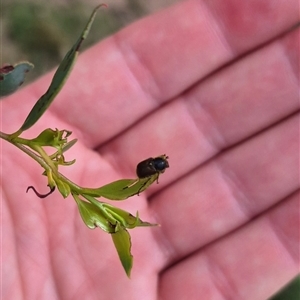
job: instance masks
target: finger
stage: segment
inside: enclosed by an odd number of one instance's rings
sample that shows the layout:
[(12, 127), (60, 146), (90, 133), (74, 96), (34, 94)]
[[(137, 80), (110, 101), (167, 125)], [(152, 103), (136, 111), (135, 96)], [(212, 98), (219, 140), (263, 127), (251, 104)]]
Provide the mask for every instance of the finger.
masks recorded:
[[(287, 5), (281, 2), (278, 7), (271, 6), (278, 15), (279, 10), (285, 7), (288, 11), (293, 9), (289, 17), (281, 16), (280, 26), (268, 31), (274, 25), (272, 13), (267, 16), (254, 8), (251, 15), (252, 22), (244, 25), (240, 32), (233, 30), (246, 14), (247, 9), (237, 1), (234, 6), (237, 10), (237, 17), (242, 10), (241, 19), (235, 24), (230, 24), (227, 28), (227, 36), (231, 34), (238, 34), (233, 44), (227, 41), (222, 30), (222, 21), (231, 17), (232, 11), (227, 11), (228, 15), (213, 15), (214, 6), (209, 8), (199, 1), (187, 1), (173, 7), (168, 10), (133, 25), (108, 41), (100, 48), (91, 49), (82, 60), (85, 66), (92, 61), (99, 61), (99, 68), (95, 64), (97, 74), (88, 74), (90, 93), (98, 99), (101, 105), (95, 107), (95, 97), (90, 102), (88, 97), (84, 97), (84, 109), (89, 117), (73, 116), (73, 125), (75, 120), (77, 127), (83, 129), (85, 133), (90, 133), (93, 144), (102, 142), (123, 130), (154, 109), (163, 101), (170, 99), (185, 90), (205, 76), (234, 58), (239, 54), (250, 49), (288, 29), (299, 19), (293, 8), (292, 1)], [(108, 64), (99, 58), (99, 53), (109, 53)], [(246, 35), (243, 40), (249, 39), (247, 46), (237, 42), (242, 34)], [(103, 81), (102, 77), (110, 79), (99, 90), (99, 82)], [(56, 112), (64, 115), (63, 111), (58, 109)], [(258, 28), (261, 21), (264, 29)], [(92, 80), (97, 75), (98, 81)], [(113, 118), (113, 126), (110, 126)], [(265, 25), (269, 21), (269, 26)]]
[[(117, 168), (122, 169), (127, 173), (134, 168), (137, 162), (145, 157), (165, 153), (170, 156), (170, 168), (163, 176), (162, 183), (164, 184), (178, 178), (192, 170), (221, 151), (274, 124), (285, 118), (299, 109), (298, 92), (299, 91), (296, 70), (293, 66), (299, 64), (297, 57), (299, 51), (298, 40), (300, 30), (295, 30), (277, 41), (231, 65), (199, 84), (154, 113), (143, 119), (140, 123), (103, 147), (99, 149), (101, 154), (109, 160)], [(138, 150), (138, 154), (132, 155)]]
[[(62, 119), (72, 128), (81, 130), (82, 138), (92, 147), (110, 139), (159, 106), (163, 102), (179, 94), (210, 73), (231, 60), (241, 53), (249, 50), (285, 31), (298, 21), (299, 17), (295, 8), (297, 1), (272, 1), (264, 2), (264, 9), (254, 1), (250, 5), (240, 1), (230, 3), (230, 9), (218, 10), (219, 3), (205, 4), (200, 1), (191, 0), (183, 2), (149, 18), (144, 19), (86, 52), (81, 56), (73, 73), (66, 86), (51, 107), (53, 114), (39, 121), (39, 125), (57, 126), (57, 118)], [(37, 98), (43, 94), (50, 83), (50, 74), (13, 97), (8, 112), (4, 117), (8, 120), (24, 119)], [(4, 122), (9, 130), (16, 130), (11, 122)], [(235, 22), (230, 22), (233, 8), (235, 12)], [(30, 101), (20, 101), (20, 99), (33, 99)], [(274, 25), (274, 15), (276, 15), (276, 22)], [(229, 35), (233, 35), (229, 41)]]
[(150, 203), (150, 207), (162, 229), (154, 232), (168, 262), (179, 259), (230, 232), (276, 204), (299, 188), (299, 114), (276, 126), (229, 150), (215, 159), (197, 169), (191, 174), (184, 177), (155, 196)]
[(198, 299), (200, 294), (202, 299), (267, 299), (290, 280), (298, 274), (299, 269), (299, 191), (257, 219), (209, 246), (201, 249), (191, 256), (171, 267), (162, 273), (159, 290), (160, 299)]

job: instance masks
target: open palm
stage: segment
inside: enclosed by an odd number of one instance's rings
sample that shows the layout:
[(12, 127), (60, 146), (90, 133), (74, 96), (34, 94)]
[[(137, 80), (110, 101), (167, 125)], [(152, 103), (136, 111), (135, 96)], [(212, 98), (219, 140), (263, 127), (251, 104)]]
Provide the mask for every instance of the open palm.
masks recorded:
[[(57, 192), (42, 200), (31, 192), (25, 193), (27, 186), (33, 185), (41, 192), (47, 192), (45, 180), (38, 165), (5, 142), (1, 142), (2, 264), (2, 299), (265, 299), (298, 273), (299, 261), (299, 151), (299, 105), (298, 101), (299, 51), (299, 28), (290, 29), (299, 22), (298, 2), (293, 0), (263, 1), (203, 1), (189, 0), (137, 22), (82, 54), (65, 87), (48, 111), (28, 133), (31, 137), (47, 127), (71, 130), (80, 141), (70, 150), (69, 159), (77, 158), (76, 164), (61, 171), (82, 186), (97, 187), (117, 179), (133, 177), (137, 162), (152, 156), (168, 154), (170, 167), (160, 178), (159, 183), (140, 195), (114, 204), (134, 213), (138, 210), (141, 220), (160, 223), (161, 227), (135, 229), (131, 231), (134, 261), (131, 279), (127, 278), (118, 258), (110, 236), (99, 229), (90, 231), (82, 221), (75, 203), (70, 197), (64, 201)], [(18, 129), (36, 100), (44, 93), (51, 79), (51, 73), (2, 102), (1, 121), (4, 132), (12, 132)]]

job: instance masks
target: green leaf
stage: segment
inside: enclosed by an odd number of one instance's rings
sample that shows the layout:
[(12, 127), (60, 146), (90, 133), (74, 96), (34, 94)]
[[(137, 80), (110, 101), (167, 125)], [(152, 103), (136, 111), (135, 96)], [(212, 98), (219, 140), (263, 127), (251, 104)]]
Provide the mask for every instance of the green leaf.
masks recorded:
[(62, 153), (66, 152), (68, 150), (75, 145), (75, 144), (78, 140), (76, 139), (74, 139), (70, 141), (63, 145), (62, 149)]
[(64, 181), (58, 180), (57, 179), (56, 183), (59, 191), (64, 198), (67, 198), (69, 196), (70, 192), (71, 192), (70, 187), (67, 183), (62, 182)]
[(95, 189), (89, 188), (82, 188), (82, 193), (88, 195), (96, 197), (103, 197), (112, 200), (124, 200), (134, 195), (138, 195), (149, 187), (153, 183), (156, 181), (158, 184), (158, 179), (161, 174), (169, 167), (168, 157), (166, 154), (153, 158), (149, 158), (143, 161), (138, 164), (136, 169), (138, 177), (137, 179), (124, 179), (116, 181)]
[(59, 164), (67, 166), (74, 164), (76, 160), (75, 159), (71, 161), (65, 161), (63, 154), (65, 152), (71, 148), (77, 141), (77, 139), (74, 139), (69, 142), (66, 141), (66, 143), (62, 144), (61, 147), (55, 147), (59, 150), (54, 153), (50, 155), (49, 154), (50, 159), (55, 161)]
[(156, 181), (159, 175), (160, 174), (155, 174), (146, 178), (132, 179), (124, 179), (113, 182), (93, 190), (94, 193), (95, 191), (98, 195), (111, 200), (124, 200), (131, 196), (139, 194), (149, 187), (152, 183)]
[(132, 229), (136, 227), (142, 227), (157, 226), (157, 224), (150, 224), (152, 223), (142, 221), (139, 217), (137, 212), (136, 216), (134, 216), (128, 212), (119, 208), (118, 208), (106, 203), (102, 203), (102, 206), (104, 210), (105, 208), (105, 212), (109, 213), (111, 217), (112, 217), (124, 227), (130, 229)]
[(155, 226), (158, 224), (153, 224), (146, 222), (144, 222), (139, 218), (137, 213), (136, 217), (129, 213), (119, 208), (117, 208), (109, 204), (97, 201), (94, 197), (87, 195), (83, 195), (90, 203), (80, 199), (78, 195), (72, 194), (78, 206), (82, 218), (87, 226), (92, 229), (99, 227), (112, 235), (112, 238), (122, 264), (128, 277), (130, 276), (130, 274), (133, 262), (133, 257), (130, 252), (131, 246), (130, 236), (126, 229), (127, 228), (131, 229), (138, 226)]
[(33, 64), (25, 61), (17, 64), (13, 66), (11, 65), (5, 66), (1, 68), (0, 69), (0, 97), (6, 96), (16, 91), (19, 87), (24, 82), (26, 73), (27, 73), (33, 68)]
[(133, 261), (133, 257), (131, 254), (131, 240), (130, 235), (125, 229), (121, 228), (115, 233), (111, 234), (113, 241), (118, 253), (120, 260), (127, 275), (129, 278), (131, 272)]
[(82, 200), (76, 195), (74, 193), (73, 196), (78, 206), (80, 214), (83, 220), (87, 227), (91, 229), (98, 227), (105, 231), (106, 232), (110, 233), (114, 233), (115, 231), (115, 224), (111, 224), (103, 213), (100, 207)]
[(101, 210), (101, 214), (113, 225), (117, 224), (117, 223), (126, 228), (133, 229), (131, 228), (140, 227), (153, 226), (157, 226), (157, 224), (153, 224), (146, 222), (142, 221), (138, 216), (138, 212), (136, 216), (136, 217), (126, 211), (109, 204), (96, 200), (94, 197), (87, 195), (83, 195), (90, 203), (97, 207)]
[(290, 281), (287, 285), (283, 287), (280, 291), (270, 298), (267, 299), (270, 300), (299, 300), (300, 298), (300, 276), (298, 275)]
[(23, 131), (28, 129), (36, 123), (50, 105), (63, 86), (67, 78), (70, 73), (76, 59), (78, 55), (79, 49), (84, 39), (86, 39), (98, 9), (101, 5), (96, 7), (91, 16), (79, 38), (70, 50), (69, 50), (55, 73), (51, 83), (48, 89), (44, 95), (38, 100), (30, 112), (20, 129), (15, 134), (19, 134)]
[(67, 143), (67, 137), (70, 136), (71, 132), (66, 130), (57, 130), (59, 129), (53, 130), (49, 128), (47, 129), (46, 129), (42, 132), (35, 138), (30, 140), (31, 144), (34, 144), (40, 146), (50, 146), (54, 147), (58, 149), (62, 148), (63, 145)]

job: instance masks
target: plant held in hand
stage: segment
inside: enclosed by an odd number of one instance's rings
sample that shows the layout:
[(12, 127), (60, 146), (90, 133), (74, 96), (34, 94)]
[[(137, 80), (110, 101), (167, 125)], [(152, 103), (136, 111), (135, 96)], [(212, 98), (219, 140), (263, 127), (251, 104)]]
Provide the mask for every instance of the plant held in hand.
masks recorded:
[[(71, 195), (77, 204), (80, 214), (85, 224), (92, 229), (98, 227), (111, 235), (121, 261), (127, 275), (130, 276), (133, 259), (131, 252), (131, 243), (130, 236), (127, 230), (140, 226), (157, 226), (140, 219), (138, 213), (134, 216), (128, 212), (96, 199), (101, 197), (112, 200), (123, 200), (134, 195), (138, 195), (156, 181), (169, 165), (167, 156), (163, 155), (153, 158), (149, 158), (137, 164), (137, 179), (122, 179), (98, 188), (88, 188), (77, 185), (59, 172), (59, 166), (69, 166), (75, 163), (75, 159), (71, 161), (65, 161), (64, 153), (76, 143), (77, 139), (69, 140), (72, 132), (65, 129), (60, 130), (48, 128), (44, 130), (36, 137), (32, 139), (21, 138), (21, 134), (26, 130), (32, 127), (40, 118), (50, 105), (63, 86), (71, 70), (83, 41), (87, 36), (98, 9), (103, 4), (96, 7), (78, 40), (68, 52), (59, 66), (46, 93), (38, 100), (19, 129), (10, 135), (0, 131), (0, 137), (15, 146), (35, 160), (44, 170), (43, 175), (47, 176), (49, 192), (41, 195), (32, 185), (27, 188), (27, 193), (31, 188), (38, 197), (43, 198), (54, 192), (56, 188), (64, 198)], [(33, 66), (27, 62), (22, 62), (14, 66), (5, 66), (0, 69), (0, 98), (13, 93), (23, 83), (25, 75)], [(49, 154), (45, 151), (45, 147), (52, 148), (54, 153)]]

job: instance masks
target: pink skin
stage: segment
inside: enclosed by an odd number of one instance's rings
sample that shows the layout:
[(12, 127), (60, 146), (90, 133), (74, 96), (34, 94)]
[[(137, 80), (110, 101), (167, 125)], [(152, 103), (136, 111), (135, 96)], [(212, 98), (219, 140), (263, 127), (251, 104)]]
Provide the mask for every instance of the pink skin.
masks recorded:
[[(74, 166), (62, 169), (64, 174), (82, 186), (97, 187), (114, 180), (133, 177), (136, 164), (145, 158), (165, 154), (169, 156), (170, 167), (149, 190), (124, 202), (113, 203), (134, 213), (139, 209), (141, 219), (162, 224), (157, 228), (140, 228), (131, 230), (134, 260), (131, 280), (127, 278), (119, 261), (110, 236), (99, 229), (90, 231), (82, 221), (75, 203), (71, 197), (65, 200), (56, 192), (45, 199), (38, 199), (32, 191), (25, 193), (27, 186), (34, 185), (40, 193), (48, 192), (41, 168), (25, 155), (6, 142), (1, 142), (1, 207), (2, 245), (1, 268), (2, 299), (144, 299), (266, 299), (294, 277), (299, 269), (299, 76), (299, 28), (289, 31), (299, 20), (298, 0), (209, 1), (189, 0), (135, 23), (83, 53), (66, 85), (46, 114), (23, 136), (32, 137), (47, 127), (71, 130), (80, 141), (67, 154), (68, 159), (78, 159)], [(3, 132), (12, 132), (18, 129), (36, 100), (48, 87), (53, 72), (1, 102), (1, 123)]]

